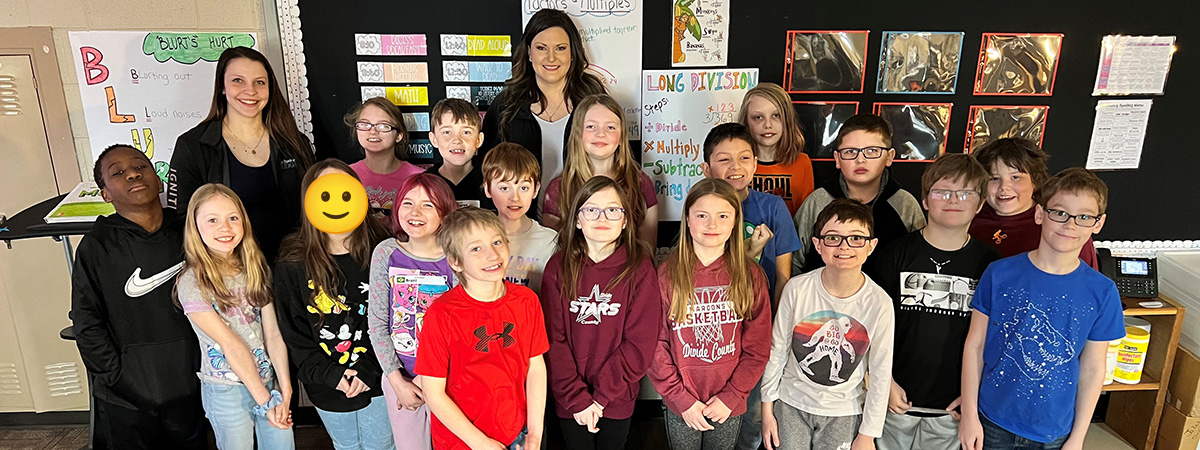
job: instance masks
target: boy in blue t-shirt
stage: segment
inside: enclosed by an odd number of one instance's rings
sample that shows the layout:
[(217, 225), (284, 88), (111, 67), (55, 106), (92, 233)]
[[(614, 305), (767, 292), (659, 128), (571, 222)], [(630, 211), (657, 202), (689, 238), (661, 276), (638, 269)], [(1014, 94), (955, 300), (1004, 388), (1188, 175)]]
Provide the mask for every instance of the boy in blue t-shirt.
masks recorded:
[(1045, 448), (1081, 449), (1103, 382), (1108, 342), (1125, 336), (1121, 303), (1115, 283), (1080, 261), (1078, 252), (1091, 235), (1100, 231), (1106, 219), (1107, 187), (1098, 177), (1082, 168), (1069, 168), (1050, 178), (1033, 194), (1037, 204), (1034, 219), (1042, 227), (1038, 249), (991, 263), (981, 278), (972, 301), (973, 315), (963, 357), (961, 444), (966, 449)]
[[(772, 312), (777, 310), (782, 288), (792, 276), (792, 252), (801, 250), (802, 246), (786, 205), (781, 197), (748, 189), (757, 169), (757, 155), (756, 144), (747, 127), (737, 123), (726, 123), (714, 127), (707, 135), (703, 145), (704, 161), (700, 166), (706, 177), (726, 180), (734, 187), (742, 201), (744, 223), (742, 229), (748, 241), (749, 252), (761, 265), (767, 277), (771, 295)], [(757, 385), (747, 398), (748, 410), (743, 417), (737, 449), (757, 449), (761, 442), (761, 422), (760, 389)]]

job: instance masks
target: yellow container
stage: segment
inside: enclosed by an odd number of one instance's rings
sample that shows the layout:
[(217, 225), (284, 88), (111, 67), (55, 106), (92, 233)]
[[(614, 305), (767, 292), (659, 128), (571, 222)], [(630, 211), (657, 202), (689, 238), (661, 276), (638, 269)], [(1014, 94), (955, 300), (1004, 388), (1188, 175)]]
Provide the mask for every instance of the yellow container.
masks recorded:
[(1126, 328), (1127, 335), (1122, 341), (1118, 354), (1117, 363), (1114, 373), (1114, 380), (1120, 383), (1129, 384), (1135, 384), (1140, 383), (1150, 336), (1149, 332), (1140, 328), (1130, 326)]
[(1106, 368), (1104, 381), (1103, 385), (1111, 385), (1114, 381), (1114, 373), (1117, 363), (1119, 350), (1123, 339), (1119, 339), (1110, 341), (1106, 358)]

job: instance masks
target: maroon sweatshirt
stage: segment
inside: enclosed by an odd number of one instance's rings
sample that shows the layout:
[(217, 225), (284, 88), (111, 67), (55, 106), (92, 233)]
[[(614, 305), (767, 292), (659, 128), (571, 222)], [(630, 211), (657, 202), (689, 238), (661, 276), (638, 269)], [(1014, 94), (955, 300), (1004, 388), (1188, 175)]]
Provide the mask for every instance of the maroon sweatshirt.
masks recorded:
[(654, 347), (661, 321), (657, 280), (651, 260), (646, 256), (629, 276), (611, 288), (608, 284), (626, 268), (627, 260), (625, 247), (619, 247), (612, 255), (597, 264), (585, 255), (577, 287), (571, 296), (561, 293), (562, 252), (555, 254), (547, 263), (543, 277), (541, 298), (550, 345), (547, 355), (548, 381), (558, 418), (570, 418), (595, 402), (603, 407), (604, 418), (619, 419), (631, 418), (639, 388), (639, 381), (645, 374), (654, 354)]
[(733, 311), (727, 295), (730, 276), (725, 258), (721, 257), (707, 267), (698, 263), (694, 270), (694, 296), (687, 321), (677, 324), (669, 318), (673, 290), (670, 280), (671, 267), (665, 263), (658, 268), (660, 300), (664, 323), (660, 328), (658, 341), (649, 375), (667, 407), (680, 415), (698, 401), (704, 404), (715, 395), (730, 409), (733, 416), (745, 414), (748, 395), (762, 376), (769, 357), (771, 342), (771, 314), (768, 288), (765, 276), (758, 264), (750, 264), (755, 299), (752, 318), (745, 320)]
[[(969, 235), (989, 243), (1000, 253), (1001, 259), (1036, 249), (1040, 243), (1041, 226), (1036, 223), (1034, 217), (1035, 209), (1042, 206), (1036, 205), (1024, 212), (1010, 216), (1001, 216), (989, 205), (985, 204), (980, 212), (973, 220), (969, 229)], [(1094, 269), (1099, 269), (1097, 256), (1092, 239), (1089, 237), (1080, 252), (1080, 258), (1088, 265)]]

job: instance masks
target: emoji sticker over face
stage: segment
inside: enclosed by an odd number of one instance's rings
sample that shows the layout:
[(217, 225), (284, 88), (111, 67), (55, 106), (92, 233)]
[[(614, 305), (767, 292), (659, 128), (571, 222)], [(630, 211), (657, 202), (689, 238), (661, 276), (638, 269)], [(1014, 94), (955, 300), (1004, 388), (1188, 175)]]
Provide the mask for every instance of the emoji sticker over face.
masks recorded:
[(335, 172), (320, 176), (311, 184), (305, 194), (304, 207), (307, 218), (316, 228), (326, 233), (339, 234), (353, 230), (365, 219), (368, 208), (368, 201), (366, 192), (360, 181), (345, 173)]

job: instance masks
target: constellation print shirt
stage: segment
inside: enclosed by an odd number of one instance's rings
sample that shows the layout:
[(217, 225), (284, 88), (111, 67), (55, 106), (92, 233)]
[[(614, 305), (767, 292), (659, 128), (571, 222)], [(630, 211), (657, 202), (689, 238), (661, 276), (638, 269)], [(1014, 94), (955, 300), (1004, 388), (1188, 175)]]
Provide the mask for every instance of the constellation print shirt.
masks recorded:
[(1074, 419), (1081, 353), (1087, 341), (1109, 341), (1122, 338), (1125, 334), (1121, 305), (1115, 283), (1082, 263), (1072, 272), (1064, 275), (1047, 274), (1034, 266), (1025, 253), (993, 262), (984, 273), (970, 306), (989, 317), (983, 356), (983, 366), (978, 406), (981, 413), (996, 424), (1013, 433), (1038, 442), (1050, 442), (1069, 433)]
[[(461, 285), (447, 291), (430, 306), (425, 315), (423, 332), (419, 345), (416, 371), (420, 376), (446, 378), (446, 393), (472, 423), (487, 436), (502, 443), (512, 443), (526, 424), (527, 411), (525, 386), (530, 359), (546, 352), (549, 348), (542, 310), (535, 294), (528, 288), (505, 281), (505, 295), (494, 302), (483, 302), (472, 298)], [(439, 449), (468, 449), (467, 445), (433, 415), (431, 421), (433, 447)]]

